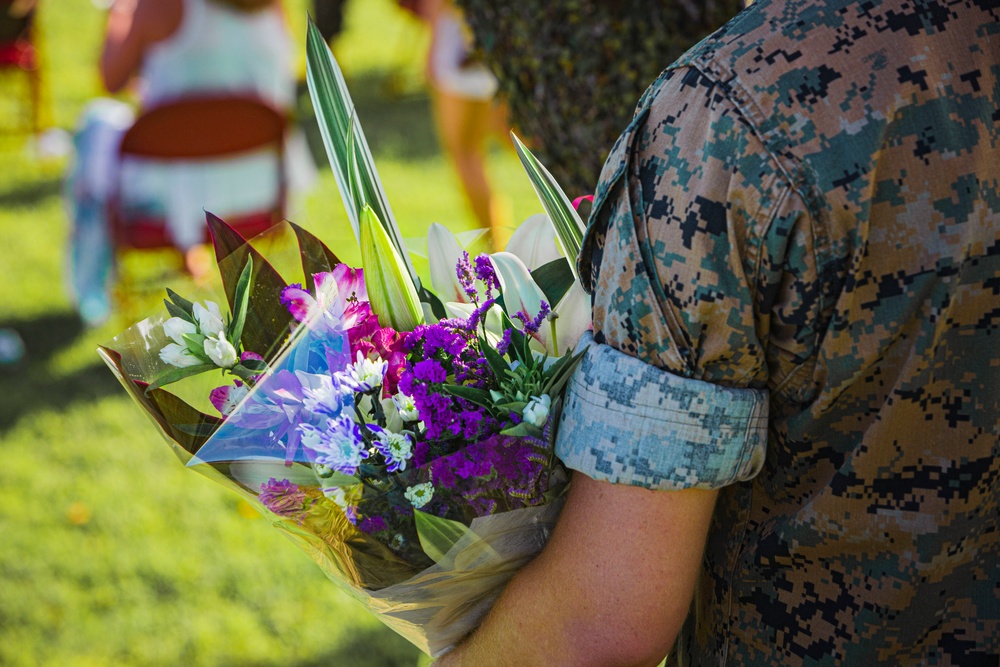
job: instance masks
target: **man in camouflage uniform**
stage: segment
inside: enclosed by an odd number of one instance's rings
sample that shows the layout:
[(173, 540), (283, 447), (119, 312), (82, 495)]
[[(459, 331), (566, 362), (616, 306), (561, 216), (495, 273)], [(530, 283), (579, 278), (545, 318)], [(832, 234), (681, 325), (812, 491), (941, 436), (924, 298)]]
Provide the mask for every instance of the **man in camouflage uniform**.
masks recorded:
[(514, 579), (481, 629), (446, 659), (447, 664), (653, 664), (673, 644), (670, 664), (724, 665), (1000, 665), (1000, 4), (993, 0), (760, 0), (665, 71), (647, 92), (605, 166), (580, 261), (582, 280), (593, 295), (594, 334), (567, 396), (557, 451), (578, 473), (557, 530), (541, 555)]

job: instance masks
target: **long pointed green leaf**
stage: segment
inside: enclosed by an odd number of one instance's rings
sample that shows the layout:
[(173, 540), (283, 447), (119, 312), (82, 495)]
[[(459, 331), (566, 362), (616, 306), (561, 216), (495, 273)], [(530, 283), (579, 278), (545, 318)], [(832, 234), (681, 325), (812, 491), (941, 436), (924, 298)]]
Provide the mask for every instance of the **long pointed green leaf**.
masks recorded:
[(338, 257), (321, 241), (315, 236), (301, 227), (293, 223), (289, 223), (297, 238), (302, 266), (305, 278), (305, 285), (308, 291), (313, 292), (315, 287), (313, 275), (317, 273), (328, 272), (341, 263)]
[[(374, 210), (404, 262), (412, 280), (419, 288), (420, 282), (409, 256), (382, 185), (368, 144), (360, 124), (354, 116), (355, 108), (342, 74), (328, 46), (314, 24), (309, 21), (306, 46), (307, 60), (307, 82), (325, 148), (344, 204), (357, 239), (360, 244), (360, 216), (365, 203)], [(350, 178), (352, 160), (356, 160), (359, 174), (358, 192), (363, 193), (364, 201), (358, 201), (352, 192)]]
[(234, 298), (233, 320), (228, 335), (228, 339), (234, 346), (238, 347), (241, 340), (248, 310), (250, 289), (250, 283), (253, 267), (253, 255), (248, 255), (247, 260), (236, 287)]
[(560, 257), (541, 266), (531, 272), (531, 276), (545, 295), (547, 301), (555, 307), (573, 284), (575, 279), (572, 270), (571, 263), (564, 258)]
[(524, 145), (515, 134), (511, 132), (517, 153), (548, 216), (564, 249), (569, 257), (571, 269), (575, 278), (579, 279), (576, 273), (575, 261), (581, 248), (585, 226), (571, 202), (551, 174)]
[(281, 293), (287, 283), (267, 260), (226, 223), (212, 214), (208, 214), (207, 218), (219, 261), (219, 267), (230, 311), (235, 312), (237, 285), (249, 258), (253, 257), (248, 304), (241, 339), (243, 349), (268, 357), (285, 338), (294, 320), (288, 310), (279, 301)]
[(150, 383), (145, 390), (147, 394), (163, 386), (200, 373), (216, 370), (218, 367), (211, 363), (206, 363), (180, 368), (175, 368), (156, 378), (154, 382)]
[(437, 516), (418, 510), (414, 510), (414, 519), (421, 546), (426, 554), (436, 562), (440, 562), (448, 552), (469, 530), (464, 524)]

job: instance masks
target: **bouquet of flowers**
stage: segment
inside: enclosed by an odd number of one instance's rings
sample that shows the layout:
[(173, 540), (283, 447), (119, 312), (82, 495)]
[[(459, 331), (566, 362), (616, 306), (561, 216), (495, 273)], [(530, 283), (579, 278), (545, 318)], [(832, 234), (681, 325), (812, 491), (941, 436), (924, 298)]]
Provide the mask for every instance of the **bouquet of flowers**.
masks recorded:
[[(166, 310), (131, 327), (99, 350), (103, 358), (186, 464), (226, 485), (252, 502), (338, 582), (389, 625), (433, 657), (452, 646), (477, 625), (509, 578), (542, 548), (560, 511), (569, 478), (552, 449), (562, 390), (578, 360), (571, 349), (589, 322), (587, 300), (559, 244), (576, 255), (583, 223), (550, 176), (518, 141), (518, 150), (548, 214), (530, 219), (516, 232), (506, 252), (470, 258), (446, 229), (434, 224), (429, 234), (432, 291), (420, 284), (394, 221), (342, 77), (323, 40), (311, 25), (308, 43), (309, 83), (339, 186), (361, 246), (363, 268), (349, 268), (308, 231), (288, 222), (249, 242), (212, 215), (208, 215), (222, 284), (195, 301), (167, 289)], [(275, 267), (292, 267), (301, 282), (287, 281)]]

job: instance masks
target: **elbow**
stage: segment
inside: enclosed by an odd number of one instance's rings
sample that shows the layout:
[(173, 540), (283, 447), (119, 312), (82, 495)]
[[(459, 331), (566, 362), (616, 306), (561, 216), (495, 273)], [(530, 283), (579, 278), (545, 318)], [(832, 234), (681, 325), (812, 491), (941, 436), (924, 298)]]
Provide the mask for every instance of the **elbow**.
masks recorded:
[(630, 622), (622, 623), (620, 619), (614, 619), (607, 616), (595, 616), (579, 627), (569, 628), (563, 645), (570, 648), (571, 659), (565, 664), (580, 665), (627, 667), (657, 667), (669, 652), (674, 643), (678, 629), (664, 627), (663, 623)]

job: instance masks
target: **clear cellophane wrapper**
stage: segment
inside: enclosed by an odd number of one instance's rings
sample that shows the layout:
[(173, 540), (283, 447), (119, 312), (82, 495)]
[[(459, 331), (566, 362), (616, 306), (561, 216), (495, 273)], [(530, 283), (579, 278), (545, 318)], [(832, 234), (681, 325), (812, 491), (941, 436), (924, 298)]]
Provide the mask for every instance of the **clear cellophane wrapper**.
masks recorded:
[[(337, 336), (310, 323), (294, 323), (276, 305), (283, 280), (255, 276), (247, 327), (264, 327), (270, 333), (258, 337), (254, 350), (268, 361), (269, 370), (225, 420), (215, 412), (207, 397), (213, 388), (227, 381), (213, 371), (146, 392), (148, 386), (169, 369), (157, 354), (168, 341), (162, 326), (168, 315), (159, 312), (129, 328), (99, 350), (103, 358), (184, 464), (231, 489), (253, 504), (321, 567), (324, 573), (386, 624), (433, 658), (449, 650), (480, 623), (509, 579), (541, 550), (555, 525), (568, 483), (567, 474), (553, 454), (552, 435), (547, 427), (544, 438), (496, 436), (483, 443), (469, 443), (453, 455), (457, 461), (477, 458), (479, 446), (489, 446), (490, 456), (518, 456), (530, 459), (508, 493), (498, 493), (497, 470), (489, 472), (490, 498), (480, 498), (476, 478), (462, 479), (452, 498), (450, 518), (468, 526), (454, 544), (434, 561), (421, 551), (415, 531), (406, 535), (410, 544), (402, 550), (359, 528), (359, 517), (323, 492), (331, 483), (316, 476), (308, 452), (296, 440), (288, 383), (297, 371), (330, 372), (350, 362), (350, 351), (346, 335)], [(267, 259), (248, 246), (240, 246), (219, 261), (222, 274), (237, 274), (249, 253), (255, 257), (255, 272), (295, 266), (299, 250), (290, 248), (280, 232), (253, 242), (269, 244)], [(431, 481), (442, 460), (400, 471), (401, 484)], [(211, 284), (199, 286), (199, 298), (224, 302), (232, 297), (231, 286)], [(276, 483), (292, 490), (277, 502), (261, 502), (262, 487)], [(359, 495), (368, 503), (379, 492), (366, 488)], [(557, 404), (548, 423), (557, 420)]]

